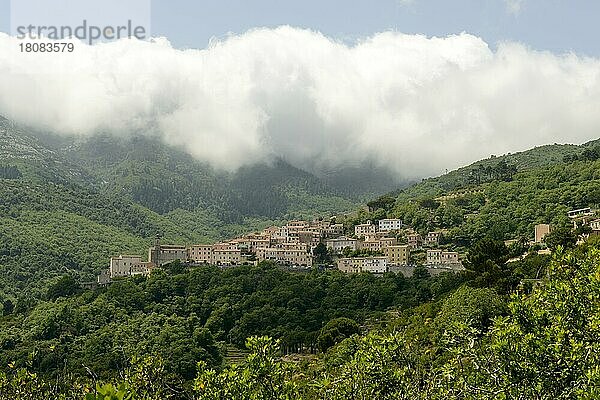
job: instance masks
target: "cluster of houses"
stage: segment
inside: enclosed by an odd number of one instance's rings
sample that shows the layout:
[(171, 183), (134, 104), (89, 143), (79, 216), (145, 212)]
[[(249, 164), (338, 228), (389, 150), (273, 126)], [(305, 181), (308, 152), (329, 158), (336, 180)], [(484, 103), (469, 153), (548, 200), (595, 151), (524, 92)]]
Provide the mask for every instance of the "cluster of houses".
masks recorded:
[(330, 221), (317, 220), (313, 221), (293, 221), (282, 227), (269, 227), (260, 232), (251, 233), (228, 241), (211, 244), (200, 244), (188, 246), (161, 244), (158, 236), (153, 246), (149, 248), (147, 261), (142, 261), (142, 256), (120, 256), (111, 258), (109, 268), (98, 277), (98, 284), (105, 284), (116, 278), (141, 274), (149, 274), (153, 268), (157, 268), (177, 260), (196, 265), (210, 265), (225, 266), (255, 263), (265, 260), (270, 260), (279, 264), (305, 268), (310, 268), (313, 262), (312, 251), (321, 241), (328, 238), (337, 237), (343, 234), (343, 225)]
[[(146, 262), (138, 255), (121, 255), (110, 259), (109, 268), (98, 276), (98, 284), (106, 284), (117, 278), (150, 274), (154, 268), (158, 268), (177, 260), (193, 265), (233, 266), (270, 260), (278, 264), (299, 268), (310, 268), (313, 264), (313, 251), (318, 244), (324, 243), (331, 254), (335, 255), (337, 268), (344, 273), (369, 272), (375, 274), (392, 272), (410, 275), (412, 271), (411, 252), (426, 250), (425, 266), (434, 274), (446, 271), (463, 270), (462, 264), (458, 253), (439, 248), (443, 232), (433, 231), (423, 236), (404, 226), (400, 219), (381, 219), (375, 224), (370, 221), (354, 226), (354, 235), (344, 235), (344, 227), (333, 220), (293, 221), (282, 227), (274, 226), (224, 242), (186, 246), (161, 244), (158, 236), (153, 246), (149, 248)], [(589, 236), (600, 236), (600, 220), (590, 208), (568, 211), (568, 217), (573, 221), (574, 227), (583, 224), (590, 227)], [(545, 236), (551, 232), (550, 224), (537, 224), (534, 228), (534, 243), (542, 243)], [(406, 237), (405, 244), (400, 244), (397, 239), (399, 231)], [(360, 255), (352, 258), (352, 251)], [(359, 254), (371, 254), (364, 257)]]
[[(139, 275), (148, 275), (154, 269), (178, 260), (194, 265), (206, 265), (229, 266), (256, 263), (266, 260), (274, 261), (279, 264), (299, 268), (310, 268), (313, 264), (313, 251), (319, 243), (324, 243), (332, 254), (339, 255), (345, 251), (367, 250), (378, 255), (361, 257), (338, 257), (337, 268), (345, 273), (368, 272), (378, 274), (388, 272), (402, 272), (406, 274), (410, 261), (411, 252), (425, 245), (430, 247), (438, 245), (441, 237), (441, 232), (431, 232), (424, 237), (409, 230), (407, 236), (407, 244), (399, 244), (397, 238), (392, 234), (405, 228), (400, 219), (383, 219), (374, 224), (370, 221), (365, 224), (355, 225), (354, 237), (344, 236), (344, 227), (333, 219), (329, 221), (320, 219), (311, 221), (292, 221), (281, 227), (274, 226), (227, 241), (211, 244), (200, 244), (188, 246), (161, 244), (158, 236), (153, 246), (149, 248), (146, 262), (138, 255), (121, 255), (110, 259), (109, 268), (98, 275), (98, 284), (106, 284), (117, 278)], [(462, 269), (458, 253), (431, 248), (427, 250), (426, 266), (435, 270)]]
[[(377, 274), (388, 272), (401, 272), (405, 274), (411, 272), (406, 268), (410, 263), (410, 255), (412, 251), (420, 250), (423, 245), (428, 246), (425, 266), (433, 272), (438, 272), (448, 270), (461, 270), (462, 266), (457, 252), (451, 252), (435, 248), (440, 242), (443, 233), (438, 231), (428, 233), (425, 237), (409, 229), (405, 230), (401, 219), (383, 219), (374, 224), (370, 221), (364, 224), (355, 225), (354, 238), (344, 236), (327, 240), (327, 247), (333, 250), (336, 254), (341, 253), (344, 249), (355, 250), (369, 250), (382, 253), (380, 256), (364, 257), (346, 257), (337, 259), (337, 268), (346, 273), (369, 272)], [(401, 230), (406, 231), (407, 244), (398, 244), (397, 238), (389, 234)]]

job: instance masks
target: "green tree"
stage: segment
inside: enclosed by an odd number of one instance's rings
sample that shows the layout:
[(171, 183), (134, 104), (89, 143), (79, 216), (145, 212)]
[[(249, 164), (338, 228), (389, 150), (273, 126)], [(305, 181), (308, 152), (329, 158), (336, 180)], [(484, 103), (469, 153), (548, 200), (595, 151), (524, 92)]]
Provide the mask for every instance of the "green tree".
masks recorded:
[(236, 364), (227, 366), (221, 373), (208, 368), (205, 363), (198, 363), (198, 375), (194, 382), (194, 389), (199, 400), (243, 399), (260, 400), (284, 400), (301, 398), (299, 387), (292, 378), (294, 371), (293, 366), (282, 362), (278, 355), (278, 343), (269, 337), (252, 337), (247, 339), (247, 347), (251, 352), (242, 365)]
[(553, 399), (594, 399), (600, 396), (600, 343), (598, 339), (600, 320), (600, 248), (591, 248), (582, 253), (558, 254), (548, 270), (548, 279), (531, 293), (514, 299), (509, 305), (510, 315), (497, 319), (487, 335), (480, 341), (474, 339), (473, 334), (477, 335), (477, 329), (459, 339), (463, 345), (456, 353), (457, 357), (445, 367), (446, 371), (461, 372), (453, 378), (452, 398), (466, 398), (480, 392), (481, 397), (501, 399), (518, 398)]
[(492, 323), (494, 318), (507, 312), (505, 301), (495, 290), (488, 288), (471, 288), (467, 286), (463, 286), (444, 300), (438, 315), (435, 318), (435, 323), (442, 331), (459, 333), (464, 324), (481, 332), (485, 332)]
[(49, 287), (47, 293), (47, 297), (52, 300), (61, 297), (67, 297), (75, 294), (79, 292), (81, 288), (75, 278), (69, 275), (66, 275), (61, 278), (55, 283)]
[(483, 287), (496, 287), (506, 292), (515, 286), (519, 282), (514, 282), (511, 278), (511, 272), (506, 263), (509, 258), (509, 251), (505, 244), (501, 241), (488, 238), (484, 238), (476, 243), (468, 252), (465, 267), (473, 279), (473, 285)]
[(394, 204), (396, 200), (396, 198), (389, 195), (384, 195), (373, 201), (367, 203), (368, 208), (372, 212), (381, 209), (387, 210), (391, 209)]
[(331, 263), (331, 257), (328, 250), (326, 245), (321, 241), (314, 249), (313, 251), (313, 255), (315, 258), (315, 262), (318, 264), (327, 264)]
[(329, 321), (321, 330), (317, 340), (318, 345), (321, 351), (325, 351), (336, 344), (340, 342), (344, 339), (356, 334), (360, 331), (359, 325), (353, 320), (349, 318), (341, 317)]
[(554, 251), (560, 246), (566, 249), (569, 249), (574, 247), (577, 241), (577, 236), (575, 232), (568, 226), (562, 226), (554, 229), (548, 234), (544, 236), (544, 241), (549, 248)]
[(13, 302), (9, 299), (7, 299), (2, 302), (3, 307), (3, 315), (7, 315), (12, 314), (13, 311), (15, 307)]

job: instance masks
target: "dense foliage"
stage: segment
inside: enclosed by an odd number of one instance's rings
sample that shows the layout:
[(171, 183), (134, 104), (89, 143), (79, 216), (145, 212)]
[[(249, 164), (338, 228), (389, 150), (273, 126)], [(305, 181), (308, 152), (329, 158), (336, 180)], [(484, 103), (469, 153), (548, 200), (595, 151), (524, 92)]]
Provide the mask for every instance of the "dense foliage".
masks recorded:
[[(413, 309), (397, 317), (390, 316), (366, 335), (353, 334), (332, 347), (324, 356), (293, 360), (282, 357), (280, 343), (264, 335), (247, 339), (247, 346), (250, 352), (245, 361), (220, 368), (199, 356), (198, 372), (192, 386), (173, 387), (162, 357), (131, 360), (115, 384), (63, 376), (56, 380), (48, 380), (29, 369), (19, 368), (11, 364), (6, 373), (0, 374), (0, 391), (4, 398), (28, 398), (37, 399), (87, 395), (86, 399), (156, 399), (179, 398), (210, 399), (409, 399), (594, 399), (600, 397), (600, 313), (600, 244), (597, 240), (566, 254), (559, 248), (544, 280), (530, 292), (513, 295), (508, 303), (489, 289), (463, 287), (450, 296)], [(332, 322), (324, 331), (338, 331), (352, 327), (352, 321), (343, 319)]]
[(508, 306), (508, 314), (502, 317), (502, 303), (478, 289), (463, 290), (445, 300), (429, 326), (420, 325), (423, 332), (436, 339), (425, 344), (411, 337), (411, 326), (349, 338), (333, 348), (323, 360), (305, 365), (282, 362), (276, 356), (276, 348), (267, 338), (257, 339), (248, 343), (254, 351), (252, 360), (241, 370), (236, 366), (217, 375), (203, 364), (196, 382), (202, 400), (228, 397), (228, 393), (242, 393), (232, 398), (264, 398), (281, 399), (290, 398), (325, 399), (371, 398), (386, 399), (445, 399), (449, 398), (472, 399), (570, 399), (574, 398), (591, 399), (600, 396), (600, 313), (600, 249), (592, 246), (567, 255), (560, 253), (548, 272), (548, 278), (531, 293), (513, 297)]
[(106, 136), (97, 136), (71, 146), (59, 148), (65, 157), (83, 167), (100, 186), (103, 191), (122, 196), (161, 214), (166, 214), (178, 209), (192, 212), (199, 209), (227, 223), (240, 223), (247, 217), (257, 217), (271, 219), (281, 218), (293, 213), (307, 214), (344, 211), (355, 207), (357, 197), (343, 194), (315, 176), (292, 166), (279, 159), (271, 165), (259, 164), (241, 169), (231, 174), (217, 171), (182, 151), (166, 145), (159, 140), (145, 137), (134, 137), (127, 140)]
[[(378, 278), (369, 274), (344, 275), (340, 272), (316, 269), (305, 273), (285, 271), (268, 263), (225, 269), (174, 264), (149, 276), (116, 281), (110, 286), (88, 291), (81, 284), (106, 266), (109, 256), (125, 253), (144, 253), (156, 232), (175, 244), (212, 241), (289, 218), (350, 209), (356, 199), (325, 181), (277, 160), (273, 166), (255, 166), (235, 174), (220, 174), (151, 138), (133, 138), (123, 141), (101, 136), (79, 142), (53, 137), (33, 139), (0, 118), (0, 327), (0, 398), (172, 399), (372, 399), (563, 399), (600, 397), (599, 353), (600, 247), (597, 241), (575, 246), (587, 228), (572, 229), (565, 212), (571, 208), (600, 207), (600, 163), (597, 144), (543, 146), (527, 152), (494, 157), (369, 202), (368, 209), (341, 218), (350, 234), (355, 223), (397, 216), (421, 233), (443, 229), (442, 247), (466, 251), (465, 273), (431, 276), (426, 268), (418, 265), (410, 278), (390, 273)], [(554, 225), (544, 242), (554, 253), (554, 263), (527, 243), (537, 222)], [(313, 252), (320, 267), (331, 264), (332, 256), (322, 243)], [(379, 254), (355, 250), (346, 256)]]
[(6, 165), (0, 165), (0, 179), (18, 179), (22, 177), (22, 175), (18, 168), (14, 166)]
[[(400, 218), (407, 224), (423, 234), (435, 230), (445, 230), (444, 239), (446, 244), (458, 248), (466, 249), (482, 238), (489, 237), (498, 240), (528, 238), (532, 237), (534, 224), (548, 223), (558, 228), (570, 225), (567, 215), (567, 211), (578, 208), (589, 207), (596, 208), (600, 207), (600, 161), (576, 161), (548, 166), (542, 169), (532, 169), (519, 172), (507, 180), (498, 179), (475, 185), (469, 183), (470, 174), (466, 174), (463, 181), (450, 192), (438, 188), (428, 192), (429, 182), (419, 184), (400, 193), (393, 201), (389, 195), (370, 203), (370, 212), (362, 211), (348, 218), (346, 224), (352, 224), (389, 217)], [(443, 178), (438, 178), (438, 183), (444, 182)]]
[(291, 352), (324, 350), (359, 330), (357, 323), (390, 309), (404, 309), (441, 296), (457, 287), (464, 278), (459, 275), (405, 278), (401, 275), (388, 274), (381, 278), (368, 274), (348, 276), (336, 271), (330, 272), (291, 273), (265, 263), (257, 267), (239, 267), (223, 270), (215, 267), (181, 268), (175, 265), (165, 271), (155, 273), (148, 277), (117, 281), (108, 288), (82, 292), (74, 280), (67, 275), (48, 288), (46, 301), (41, 302), (30, 310), (21, 305), (1, 319), (0, 344), (0, 361), (6, 364), (14, 360), (19, 367), (25, 366), (28, 359), (35, 373), (55, 374), (63, 368), (80, 375), (87, 375), (87, 369), (102, 377), (109, 377), (126, 367), (131, 357), (151, 354), (161, 356), (165, 361), (165, 370), (184, 380), (194, 377), (197, 361), (203, 360), (213, 367), (221, 364), (221, 353), (216, 342), (227, 343), (243, 347), (247, 337), (254, 335), (268, 335), (279, 339), (282, 351)]

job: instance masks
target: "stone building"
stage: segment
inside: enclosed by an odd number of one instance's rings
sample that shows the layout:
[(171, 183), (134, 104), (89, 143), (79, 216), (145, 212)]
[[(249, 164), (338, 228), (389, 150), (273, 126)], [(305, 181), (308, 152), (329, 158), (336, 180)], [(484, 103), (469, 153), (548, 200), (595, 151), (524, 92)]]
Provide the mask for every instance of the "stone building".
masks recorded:
[(334, 239), (327, 239), (325, 242), (327, 247), (331, 249), (336, 253), (342, 252), (345, 248), (349, 248), (351, 250), (357, 250), (357, 245), (358, 239), (349, 238), (345, 236), (342, 236)]
[(358, 237), (362, 237), (368, 235), (377, 233), (376, 232), (376, 225), (375, 225), (371, 223), (373, 222), (369, 221), (365, 224), (360, 224), (355, 226), (355, 235)]
[(387, 258), (388, 264), (391, 265), (407, 265), (409, 261), (411, 247), (407, 245), (396, 245), (394, 246), (389, 246), (384, 249), (384, 254)]
[(550, 233), (551, 229), (550, 225), (546, 224), (536, 224), (534, 228), (534, 242), (537, 243), (541, 243), (546, 235)]
[(172, 245), (164, 245), (160, 243), (160, 239), (157, 235), (154, 246), (149, 248), (148, 259), (156, 266), (161, 266), (172, 262), (176, 260), (186, 261), (188, 256), (188, 251), (186, 246)]
[(427, 256), (426, 260), (427, 265), (431, 266), (440, 265), (455, 265), (460, 264), (459, 253), (455, 252), (446, 251), (438, 249), (433, 249), (431, 250), (427, 250)]

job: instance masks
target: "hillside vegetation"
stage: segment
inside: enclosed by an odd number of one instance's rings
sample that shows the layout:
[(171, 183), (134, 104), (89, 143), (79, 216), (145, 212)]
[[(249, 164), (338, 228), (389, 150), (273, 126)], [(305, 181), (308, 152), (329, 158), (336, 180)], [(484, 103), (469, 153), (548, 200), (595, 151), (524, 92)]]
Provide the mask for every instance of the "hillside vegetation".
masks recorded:
[[(568, 152), (564, 152), (563, 146), (554, 146), (552, 152), (554, 156), (539, 162), (537, 167), (518, 168), (513, 164), (507, 164), (508, 157), (498, 160), (487, 160), (436, 178), (425, 180), (399, 192), (383, 196), (369, 203), (369, 211), (362, 210), (348, 217), (346, 223), (352, 225), (361, 222), (389, 217), (400, 218), (407, 224), (423, 234), (435, 230), (443, 230), (446, 244), (461, 248), (467, 248), (480, 239), (486, 237), (500, 240), (532, 238), (534, 224), (548, 223), (557, 227), (569, 225), (567, 210), (587, 207), (600, 208), (600, 145), (580, 147), (567, 146)], [(550, 148), (546, 147), (532, 150), (511, 159), (516, 160), (538, 160), (538, 155), (550, 152)]]
[[(508, 399), (595, 399), (600, 393), (598, 324), (600, 301), (600, 242), (595, 240), (566, 253), (560, 248), (545, 272), (546, 278), (532, 289), (507, 297), (490, 287), (477, 287), (474, 281), (447, 280), (451, 275), (434, 279), (418, 274), (406, 281), (390, 275), (380, 279), (367, 275), (343, 276), (338, 273), (286, 277), (272, 267), (244, 268), (224, 273), (207, 268), (193, 271), (170, 271), (145, 280), (136, 279), (117, 283), (106, 290), (73, 295), (68, 282), (60, 286), (57, 300), (42, 303), (25, 314), (21, 312), (3, 318), (0, 338), (7, 367), (0, 375), (1, 398), (26, 398), (147, 399), (337, 399), (360, 398), (395, 399)], [(300, 350), (293, 324), (320, 326), (320, 319), (362, 311), (367, 303), (372, 310), (393, 305), (388, 314), (380, 313), (363, 327), (348, 317), (333, 318), (315, 333), (317, 346), (325, 353), (310, 356), (282, 357), (289, 349)], [(250, 354), (240, 363), (224, 363), (217, 339), (229, 326), (236, 336), (241, 332), (262, 334), (271, 327), (273, 335), (286, 334), (277, 341), (268, 336), (251, 336), (245, 341)], [(432, 290), (445, 281), (450, 293), (438, 292), (438, 297), (414, 298), (423, 304), (395, 312), (398, 293), (400, 286)], [(217, 300), (208, 319), (207, 301), (202, 295)], [(238, 308), (257, 307), (255, 312), (245, 309), (237, 320)], [(388, 295), (391, 303), (377, 303)], [(218, 300), (221, 294), (228, 299), (221, 304)]]
[[(118, 280), (109, 286), (86, 291), (81, 284), (106, 266), (110, 256), (121, 253), (144, 254), (156, 232), (172, 243), (206, 242), (291, 218), (354, 209), (357, 201), (318, 177), (277, 160), (273, 166), (257, 166), (232, 174), (221, 174), (149, 138), (116, 139), (100, 137), (80, 142), (49, 136), (34, 136), (0, 118), (0, 399), (276, 399), (513, 399), (593, 399), (600, 396), (598, 310), (600, 306), (600, 244), (597, 237), (577, 246), (584, 230), (573, 228), (565, 212), (572, 208), (600, 207), (600, 145), (596, 141), (583, 146), (553, 145), (486, 160), (375, 199), (365, 208), (341, 218), (349, 232), (356, 223), (396, 216), (421, 233), (443, 229), (442, 247), (461, 250), (466, 271), (432, 276), (420, 265), (410, 278), (389, 273), (381, 277), (316, 269), (300, 273), (283, 270), (269, 263), (225, 269), (210, 266), (194, 267), (175, 262), (147, 277)], [(537, 222), (554, 225), (545, 242), (554, 255), (539, 254), (527, 243)], [(231, 363), (231, 355), (247, 354), (243, 362)], [(506, 239), (519, 239), (507, 246)]]
[(432, 278), (424, 271), (412, 278), (391, 274), (381, 279), (369, 274), (349, 276), (336, 271), (330, 272), (293, 273), (281, 270), (267, 262), (257, 267), (244, 266), (223, 270), (216, 267), (185, 268), (176, 264), (147, 278), (117, 281), (108, 288), (94, 291), (82, 291), (75, 281), (67, 276), (48, 289), (46, 300), (33, 306), (21, 298), (14, 306), (14, 310), (4, 310), (5, 317), (2, 321), (0, 364), (15, 361), (17, 366), (27, 367), (28, 354), (34, 352), (33, 365), (38, 373), (56, 376), (65, 365), (68, 370), (81, 376), (86, 376), (85, 366), (104, 378), (110, 378), (133, 357), (153, 353), (167, 360), (166, 371), (176, 377), (190, 379), (196, 375), (196, 361), (204, 360), (214, 367), (220, 366), (223, 352), (215, 347), (217, 342), (231, 344), (243, 349), (247, 337), (254, 335), (267, 335), (279, 338), (288, 351), (327, 349), (337, 340), (320, 337), (320, 331), (327, 322), (340, 317), (351, 318), (362, 323), (372, 316), (392, 308), (404, 309), (442, 295), (464, 281), (464, 277), (452, 275)]
[(185, 244), (209, 243), (294, 218), (337, 213), (355, 208), (359, 198), (343, 195), (315, 176), (291, 166), (280, 160), (271, 165), (249, 167), (234, 174), (219, 173), (182, 152), (151, 138), (134, 137), (121, 139), (102, 135), (79, 141), (47, 134), (33, 133), (0, 117), (0, 273), (0, 296), (15, 300), (20, 294), (40, 297), (48, 284), (64, 274), (70, 274), (80, 280), (92, 280), (99, 271), (105, 268), (111, 256), (128, 253), (145, 255), (156, 234), (160, 234), (165, 242)]
[[(437, 177), (425, 179), (421, 182), (398, 191), (389, 194), (394, 197), (399, 196), (404, 200), (424, 196), (437, 196), (447, 192), (470, 188), (484, 180), (494, 180), (492, 175), (486, 175), (485, 171), (492, 169), (500, 164), (512, 166), (519, 172), (560, 164), (566, 161), (572, 161), (583, 154), (587, 150), (600, 148), (599, 140), (589, 142), (580, 146), (568, 144), (555, 144), (536, 147), (522, 152), (505, 154), (499, 156), (493, 155), (489, 158), (481, 160), (469, 165), (446, 173)], [(478, 176), (483, 179), (476, 179)]]

